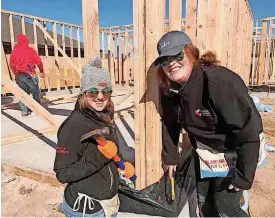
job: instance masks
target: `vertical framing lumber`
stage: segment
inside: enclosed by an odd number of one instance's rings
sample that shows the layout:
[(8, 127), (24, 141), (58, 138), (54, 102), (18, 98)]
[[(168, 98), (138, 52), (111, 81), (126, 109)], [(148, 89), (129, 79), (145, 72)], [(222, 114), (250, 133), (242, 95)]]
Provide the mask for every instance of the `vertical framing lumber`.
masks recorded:
[(128, 27), (126, 27), (125, 31), (124, 46), (124, 63), (123, 67), (124, 71), (124, 75), (125, 85), (128, 86), (129, 84), (129, 76), (130, 78), (129, 72), (129, 68), (128, 70), (129, 63), (128, 48), (128, 39), (129, 35), (128, 31)]
[(10, 30), (11, 44), (11, 48), (13, 49), (14, 48), (15, 40), (14, 36), (13, 21), (13, 15), (11, 14), (9, 14), (9, 26)]
[[(60, 63), (58, 54), (58, 50), (57, 46), (58, 48), (57, 34), (57, 30), (56, 23), (53, 23), (53, 27), (52, 25), (53, 31), (53, 38), (55, 42), (54, 45), (54, 50), (55, 62), (54, 66), (55, 64), (56, 74), (59, 76), (60, 76), (60, 65), (59, 67)], [(60, 90), (60, 81), (59, 77), (56, 79), (57, 89), (59, 92)]]
[(186, 15), (185, 20), (186, 20), (185, 24), (186, 28), (185, 27), (187, 35), (191, 38), (193, 44), (196, 45), (196, 34), (197, 24), (196, 26), (197, 20), (196, 16), (197, 10), (197, 0), (186, 0)]
[[(259, 22), (257, 19), (256, 24), (256, 32), (254, 38), (255, 36), (254, 40), (253, 55), (252, 70), (251, 86), (252, 85), (254, 85), (255, 79), (255, 73), (256, 57), (256, 53), (257, 49), (256, 51), (257, 45), (258, 29)], [(252, 24), (253, 26), (253, 23)]]
[(206, 43), (205, 41), (206, 47), (209, 51), (210, 50), (214, 51), (215, 42), (215, 38), (216, 20), (216, 16), (217, 4), (216, 0), (208, 0), (207, 11), (206, 28)]
[(71, 26), (69, 27), (70, 37), (69, 35), (70, 39), (70, 50), (71, 58), (75, 57), (74, 56), (74, 52), (73, 37), (73, 27)]
[(122, 40), (121, 36), (120, 29), (118, 29), (119, 35), (118, 33), (117, 41), (118, 51), (117, 55), (118, 61), (118, 65), (119, 81), (119, 85), (122, 85), (123, 83), (123, 78), (124, 80), (123, 75), (123, 51), (124, 53), (123, 49)]
[[(64, 53), (66, 53), (66, 49), (65, 38), (65, 25), (63, 24), (61, 25), (62, 31), (62, 48)], [(64, 65), (64, 76), (67, 80), (68, 77), (68, 74), (66, 65)], [(67, 83), (66, 79), (64, 82), (65, 84), (65, 88), (68, 89)]]
[(114, 59), (113, 61), (114, 55), (114, 44), (113, 37), (111, 31), (111, 29), (110, 29), (108, 37), (108, 66), (111, 78), (112, 84), (113, 85), (115, 85), (115, 81), (114, 66)]
[[(133, 0), (133, 23), (134, 49), (135, 53), (134, 58), (134, 82), (135, 80), (134, 89), (134, 110), (135, 124), (134, 128), (135, 136), (135, 169), (137, 177), (136, 184), (136, 189), (141, 189), (146, 187), (146, 173), (145, 156), (146, 158), (145, 149), (146, 144), (145, 137), (145, 118), (141, 117), (145, 115), (145, 103), (142, 99), (145, 92), (145, 81), (146, 79), (144, 71), (145, 69), (145, 15), (144, 7), (145, 9), (145, 4), (144, 0)], [(136, 81), (140, 81), (139, 83)]]
[(263, 84), (263, 80), (265, 65), (265, 56), (266, 40), (267, 25), (267, 21), (264, 20), (262, 26), (262, 30), (261, 45), (260, 50), (259, 65), (259, 69), (257, 81), (257, 85), (261, 85)]
[(37, 30), (35, 22), (33, 22), (33, 26), (34, 38), (34, 48), (37, 53), (38, 51), (37, 36)]
[[(48, 92), (51, 92), (51, 85), (49, 76), (51, 76), (46, 72), (45, 71), (46, 79), (45, 77)], [(48, 43), (46, 35), (44, 33), (44, 41), (45, 57), (48, 58)], [(43, 22), (43, 28), (45, 28), (46, 30), (47, 26), (47, 22), (45, 22), (47, 21)], [(35, 19), (33, 19), (33, 24), (37, 26), (35, 23)]]
[(181, 26), (182, 4), (182, 0), (169, 0), (169, 31), (176, 30), (181, 30)]
[[(135, 154), (137, 179), (136, 186), (138, 189), (143, 188), (159, 180), (162, 174), (161, 161), (161, 150), (162, 146), (161, 139), (161, 126), (159, 112), (159, 100), (158, 80), (154, 73), (155, 68), (151, 65), (157, 56), (157, 52), (155, 46), (164, 32), (165, 8), (165, 1), (154, 0), (150, 1), (140, 0), (134, 0), (134, 13), (133, 17), (134, 23), (134, 47), (135, 51), (134, 60), (135, 90)], [(155, 19), (150, 19), (152, 17)]]
[(206, 29), (207, 11), (207, 0), (198, 0), (198, 7), (197, 24), (197, 39), (196, 44), (197, 42), (197, 47), (198, 47), (202, 55), (205, 52), (206, 48)]
[(98, 56), (99, 58), (99, 34), (98, 13), (98, 0), (82, 0), (82, 16), (83, 30), (84, 50), (84, 55), (86, 59), (88, 59), (94, 56)]
[[(47, 38), (44, 33), (45, 45), (45, 56), (48, 57), (49, 56), (48, 53), (48, 45)], [(47, 26), (47, 22), (45, 22), (47, 21), (43, 22), (43, 26), (46, 30)]]
[(270, 63), (269, 65), (270, 59), (271, 43), (272, 26), (271, 23), (273, 22), (270, 20), (266, 22), (270, 23), (269, 24), (268, 26), (270, 27), (268, 29), (267, 40), (268, 38), (267, 43), (266, 55), (265, 62), (264, 79), (265, 84), (267, 84), (269, 79)]
[(104, 64), (105, 56), (105, 40), (104, 36), (105, 32), (104, 34), (104, 28), (102, 31), (102, 39), (101, 37), (102, 41), (102, 48), (101, 46), (102, 52), (102, 60)]
[(21, 22), (22, 34), (26, 35), (25, 22), (25, 17), (23, 16), (21, 16)]
[(80, 42), (80, 31), (78, 27), (77, 30), (77, 38), (78, 52), (78, 67), (81, 68), (81, 57)]

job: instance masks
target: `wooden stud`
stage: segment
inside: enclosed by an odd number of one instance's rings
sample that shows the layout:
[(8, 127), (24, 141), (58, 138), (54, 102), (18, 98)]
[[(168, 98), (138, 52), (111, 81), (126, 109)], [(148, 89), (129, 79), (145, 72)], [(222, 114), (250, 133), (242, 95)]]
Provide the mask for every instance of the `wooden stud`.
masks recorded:
[[(158, 112), (159, 108), (159, 99), (158, 80), (153, 71), (155, 68), (151, 65), (157, 56), (157, 52), (155, 46), (160, 38), (164, 33), (165, 8), (164, 10), (165, 3), (164, 0), (154, 0), (150, 1), (140, 0), (134, 0), (134, 13), (133, 17), (134, 23), (134, 47), (135, 51), (134, 60), (135, 90), (134, 89), (135, 97), (135, 155), (137, 180), (136, 185), (138, 189), (143, 188), (159, 180), (162, 174), (161, 161), (161, 130), (160, 117)], [(152, 17), (155, 19), (145, 19)]]
[(129, 71), (129, 66), (128, 68), (129, 64), (128, 47), (128, 29), (126, 26), (124, 41), (124, 57), (125, 57), (123, 61), (125, 62), (123, 64), (124, 68), (123, 66), (124, 72), (124, 79), (126, 87), (128, 84), (129, 86), (129, 76), (130, 78)]
[(169, 0), (169, 31), (176, 30), (181, 30), (181, 25), (182, 7), (182, 0)]
[(261, 46), (260, 49), (259, 66), (259, 71), (258, 76), (257, 85), (262, 85), (263, 83), (263, 78), (264, 74), (265, 64), (266, 42), (267, 25), (267, 21), (263, 21), (262, 28)]
[(21, 17), (21, 22), (22, 34), (26, 35), (25, 23), (25, 19), (24, 18), (26, 17), (22, 16)]
[(77, 38), (78, 52), (78, 67), (81, 68), (81, 55), (80, 40), (80, 31), (78, 27), (77, 30)]
[(70, 31), (70, 48), (71, 58), (75, 57), (74, 56), (74, 52), (73, 37), (73, 31), (72, 26), (69, 27)]
[(102, 53), (102, 58), (104, 64), (105, 56), (105, 43), (104, 39), (105, 41), (104, 36), (104, 30), (102, 30), (102, 39), (101, 37), (102, 41), (102, 47), (101, 45)]
[(252, 72), (251, 85), (254, 85), (255, 79), (255, 73), (256, 57), (256, 51), (257, 45), (258, 29), (259, 22), (257, 19), (256, 24), (256, 32), (254, 38), (255, 36), (253, 51), (253, 57), (252, 68)]
[(13, 15), (11, 14), (9, 14), (9, 25), (10, 31), (11, 45), (12, 50), (14, 48), (15, 40), (14, 36), (13, 21)]
[(37, 30), (36, 25), (33, 21), (33, 25), (34, 39), (34, 48), (37, 53), (38, 51), (37, 36)]
[(206, 38), (205, 45), (208, 51), (209, 50), (214, 51), (215, 47), (215, 37), (216, 23), (216, 19), (217, 1), (215, 0), (209, 0), (207, 6), (207, 11), (206, 28), (206, 33), (205, 31)]
[[(64, 53), (66, 53), (66, 49), (65, 36), (65, 25), (63, 24), (61, 25), (62, 29), (62, 48)], [(67, 68), (68, 67), (64, 66), (64, 77), (67, 78), (68, 78), (68, 75)], [(65, 88), (68, 89), (67, 82), (66, 80), (65, 83)]]
[[(45, 56), (48, 57), (48, 44), (46, 35), (44, 33), (45, 43)], [(47, 26), (46, 27), (47, 23), (45, 22), (43, 22), (43, 26), (46, 30)], [(35, 21), (34, 19), (33, 22)]]
[(267, 36), (268, 36), (267, 45), (265, 62), (264, 79), (265, 84), (267, 84), (269, 79), (270, 63), (269, 65), (270, 59), (270, 55), (272, 42), (271, 38), (272, 32), (272, 26), (270, 24), (271, 24), (270, 20), (266, 22), (270, 23), (269, 24), (268, 33)]
[(82, 0), (82, 17), (83, 29), (84, 49), (84, 54), (85, 58), (96, 57), (94, 56), (99, 56), (99, 34), (98, 13), (98, 0)]
[(114, 61), (113, 59), (114, 55), (114, 43), (112, 34), (110, 33), (108, 36), (108, 66), (111, 78), (112, 84), (113, 85), (115, 85), (115, 80), (114, 67), (114, 63), (113, 65)]
[(196, 42), (197, 46), (202, 54), (205, 52), (206, 48), (206, 29), (207, 11), (207, 0), (198, 0), (198, 7), (197, 24), (197, 40)]
[[(60, 75), (60, 63), (59, 58), (58, 51), (57, 47), (59, 47), (57, 39), (57, 28), (56, 23), (53, 23), (53, 38), (55, 43), (54, 44), (54, 48), (55, 64), (56, 73), (59, 77)], [(57, 79), (56, 82), (57, 86), (57, 90), (60, 91), (60, 79)]]
[(186, 0), (186, 23), (185, 21), (186, 31), (187, 35), (191, 38), (193, 44), (196, 45), (196, 36), (197, 24), (196, 26), (197, 20), (197, 15), (196, 17), (197, 9), (197, 0)]
[(135, 125), (134, 129), (135, 135), (135, 170), (137, 178), (136, 183), (136, 189), (141, 189), (146, 187), (146, 168), (145, 161), (146, 157), (145, 150), (146, 143), (145, 136), (145, 121), (142, 115), (145, 115), (145, 100), (141, 98), (145, 92), (145, 81), (146, 79), (143, 71), (145, 70), (145, 23), (145, 4), (144, 0), (133, 0), (133, 23), (134, 45), (135, 54), (134, 57), (134, 81), (136, 81), (134, 88), (135, 97), (134, 98), (134, 109)]

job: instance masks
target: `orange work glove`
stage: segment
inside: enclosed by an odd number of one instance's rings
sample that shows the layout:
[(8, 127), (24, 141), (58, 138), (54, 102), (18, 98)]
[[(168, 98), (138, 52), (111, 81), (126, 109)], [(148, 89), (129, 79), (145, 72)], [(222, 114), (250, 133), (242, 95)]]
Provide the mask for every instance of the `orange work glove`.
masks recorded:
[(107, 143), (106, 144), (102, 146), (103, 145), (98, 145), (97, 147), (98, 149), (106, 158), (111, 159), (116, 155), (118, 151), (117, 147), (115, 143), (111, 141), (107, 141)]
[(121, 169), (117, 168), (117, 169), (119, 173), (120, 174), (129, 179), (130, 178), (135, 174), (135, 169), (133, 165), (129, 162), (124, 162), (125, 168), (123, 172)]

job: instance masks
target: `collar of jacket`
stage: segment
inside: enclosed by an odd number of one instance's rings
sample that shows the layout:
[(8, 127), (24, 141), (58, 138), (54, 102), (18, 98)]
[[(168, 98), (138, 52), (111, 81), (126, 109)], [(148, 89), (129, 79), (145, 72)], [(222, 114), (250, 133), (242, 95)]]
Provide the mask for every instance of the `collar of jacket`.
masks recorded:
[(173, 93), (175, 93), (179, 95), (185, 95), (187, 93), (188, 89), (188, 87), (192, 86), (199, 78), (200, 80), (201, 70), (201, 69), (197, 67), (194, 67), (187, 81), (183, 84), (179, 84), (173, 81), (171, 87), (169, 91)]

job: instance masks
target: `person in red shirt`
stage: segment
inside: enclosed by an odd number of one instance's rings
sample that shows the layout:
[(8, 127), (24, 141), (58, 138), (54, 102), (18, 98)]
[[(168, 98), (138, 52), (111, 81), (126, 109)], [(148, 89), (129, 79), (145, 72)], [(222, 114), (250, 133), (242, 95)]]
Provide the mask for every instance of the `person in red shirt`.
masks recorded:
[[(35, 100), (40, 103), (40, 92), (38, 82), (39, 84), (38, 78), (35, 72), (35, 68), (37, 65), (42, 76), (44, 76), (43, 65), (41, 60), (39, 56), (36, 51), (32, 48), (28, 46), (29, 42), (28, 37), (22, 34), (17, 35), (17, 40), (18, 44), (16, 44), (11, 54), (10, 59), (10, 67), (15, 75), (15, 80), (19, 87), (29, 94), (32, 93)], [(20, 101), (19, 104), (21, 112), (23, 117), (31, 114), (31, 110), (28, 108)]]

